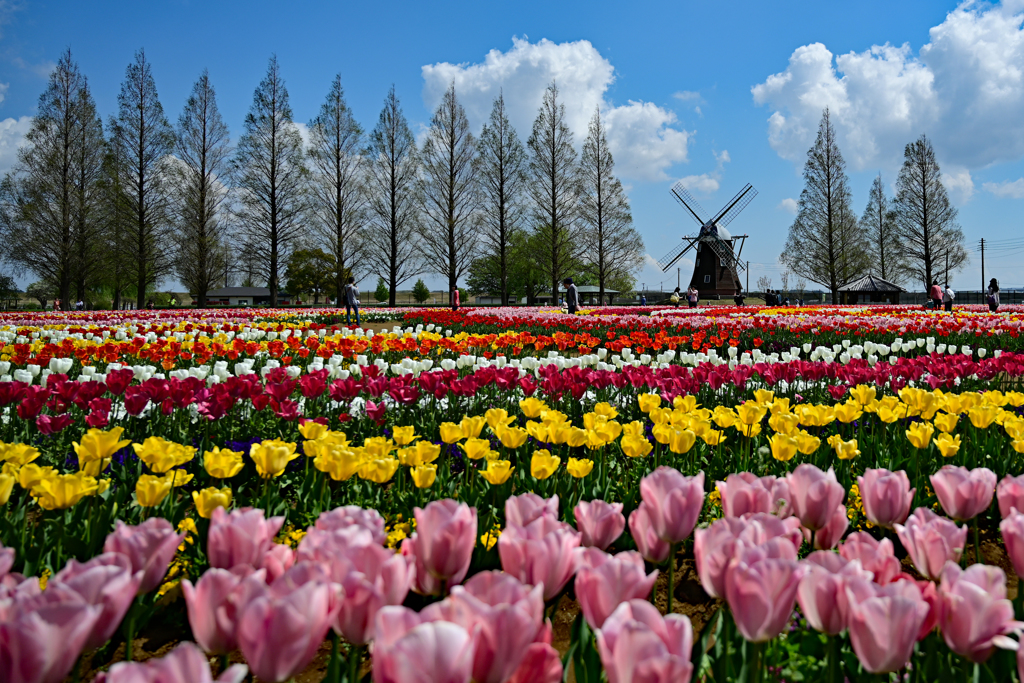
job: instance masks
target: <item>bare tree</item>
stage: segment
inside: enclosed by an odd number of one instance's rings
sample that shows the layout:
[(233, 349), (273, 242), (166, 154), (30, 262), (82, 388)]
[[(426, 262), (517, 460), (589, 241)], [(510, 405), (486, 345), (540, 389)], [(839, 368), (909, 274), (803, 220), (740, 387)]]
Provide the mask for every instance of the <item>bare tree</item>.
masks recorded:
[(784, 270), (780, 276), (780, 280), (783, 294), (788, 294), (789, 288), (789, 282), (791, 274), (789, 270)]
[(209, 79), (208, 71), (204, 71), (195, 85), (178, 122), (175, 148), (177, 160), (172, 173), (173, 182), (176, 237), (174, 259), (175, 269), (182, 283), (195, 294), (199, 308), (205, 308), (207, 292), (223, 277), (226, 268), (224, 243), (227, 238), (227, 222), (225, 214), (227, 190), (224, 184), (230, 151), (228, 130), (217, 108), (215, 91)]
[(115, 166), (124, 199), (132, 216), (132, 224), (122, 246), (130, 256), (134, 269), (137, 303), (140, 308), (145, 305), (147, 287), (155, 284), (171, 270), (167, 235), (169, 220), (166, 186), (167, 177), (165, 157), (171, 152), (175, 136), (166, 118), (156, 90), (151, 64), (146, 60), (144, 50), (140, 49), (129, 66), (118, 98), (119, 108), (118, 116), (110, 121), (110, 137)]
[(366, 211), (363, 159), (361, 154), (363, 142), (362, 132), (344, 98), (340, 75), (336, 75), (319, 113), (309, 124), (310, 142), (309, 155), (313, 173), (311, 186), (312, 212), (316, 233), (323, 241), (325, 250), (333, 256), (336, 262), (335, 282), (337, 306), (344, 306), (342, 299), (347, 275), (355, 272), (361, 258), (363, 247), (362, 229)]
[(868, 203), (860, 220), (860, 226), (868, 241), (868, 250), (872, 268), (882, 279), (897, 284), (902, 284), (906, 279), (906, 261), (903, 243), (897, 226), (895, 214), (886, 195), (880, 173), (874, 180), (870, 189)]
[(524, 201), (526, 158), (525, 150), (508, 118), (503, 96), (499, 94), (494, 102), (488, 122), (484, 124), (478, 146), (476, 173), (480, 184), (482, 216), (481, 235), (483, 257), (489, 264), (485, 267), (497, 276), (499, 294), (503, 305), (508, 305), (510, 261), (515, 237), (522, 229)]
[(386, 281), (389, 291), (389, 306), (395, 306), (398, 285), (421, 272), (420, 248), (416, 240), (418, 217), (417, 177), (418, 163), (416, 146), (393, 86), (387, 96), (377, 124), (369, 137), (368, 156), (368, 198), (370, 210), (370, 221), (366, 235), (366, 258), (373, 271)]
[(252, 105), (245, 119), (244, 132), (239, 141), (233, 165), (236, 173), (240, 207), (238, 216), (245, 241), (245, 249), (251, 253), (262, 277), (266, 279), (270, 293), (270, 305), (276, 307), (280, 285), (280, 273), (291, 250), (304, 233), (304, 214), (307, 206), (306, 183), (308, 172), (305, 166), (302, 140), (292, 115), (288, 94), (276, 56), (271, 57), (266, 75), (256, 89)]
[(772, 283), (772, 277), (765, 275), (761, 275), (757, 280), (757, 286), (761, 292), (765, 292), (771, 287)]
[(458, 280), (466, 273), (478, 247), (477, 233), (479, 196), (473, 170), (473, 163), (477, 154), (476, 141), (471, 132), (464, 109), (457, 99), (454, 84), (450, 84), (434, 114), (421, 152), (422, 184), (422, 195), (424, 202), (424, 220), (421, 226), (421, 236), (429, 268), (448, 279), (448, 292), (456, 288)]
[(643, 265), (644, 251), (643, 239), (633, 226), (629, 202), (619, 180), (614, 175), (614, 160), (608, 146), (605, 129), (598, 108), (590, 121), (587, 138), (584, 142), (580, 166), (581, 193), (580, 198), (580, 217), (585, 230), (583, 236), (586, 264), (596, 277), (599, 288), (599, 302), (604, 303), (606, 289), (612, 281), (630, 278)]
[(904, 245), (909, 274), (926, 288), (935, 280), (949, 282), (949, 274), (961, 270), (968, 260), (962, 231), (956, 220), (958, 212), (951, 204), (940, 177), (940, 170), (930, 141), (923, 134), (918, 140), (906, 146), (904, 163), (897, 180), (897, 193), (893, 208), (898, 233)]
[(795, 284), (796, 289), (799, 293), (802, 300), (807, 287), (807, 281), (803, 278), (798, 278)]
[(535, 257), (550, 279), (552, 297), (557, 301), (559, 280), (575, 263), (580, 247), (581, 224), (578, 218), (578, 206), (580, 190), (579, 172), (572, 134), (566, 121), (565, 106), (559, 102), (557, 86), (553, 81), (546, 90), (528, 142), (531, 153), (530, 166), (531, 183), (530, 189), (534, 202), (535, 231), (539, 238)]
[(798, 275), (827, 287), (832, 293), (833, 301), (838, 301), (839, 287), (865, 274), (869, 268), (866, 244), (851, 207), (851, 196), (843, 158), (838, 146), (835, 130), (831, 122), (829, 110), (825, 108), (814, 145), (809, 149), (804, 169), (805, 188), (801, 193), (797, 218), (792, 225), (780, 260)]

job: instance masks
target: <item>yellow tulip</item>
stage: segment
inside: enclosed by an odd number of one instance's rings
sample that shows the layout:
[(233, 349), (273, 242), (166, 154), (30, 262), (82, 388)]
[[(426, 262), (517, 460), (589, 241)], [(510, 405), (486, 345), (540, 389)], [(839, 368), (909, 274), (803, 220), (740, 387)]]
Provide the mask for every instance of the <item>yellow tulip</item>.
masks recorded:
[(522, 446), (526, 441), (528, 435), (525, 429), (514, 427), (499, 427), (495, 433), (502, 445), (506, 448), (514, 450)]
[(94, 477), (79, 472), (75, 474), (53, 474), (42, 479), (35, 483), (32, 490), (33, 495), (37, 496), (39, 505), (47, 510), (64, 509), (71, 507), (87, 496), (96, 494), (98, 490), (98, 483)]
[(1024, 419), (1015, 418), (1017, 419), (1007, 419), (1002, 425), (1004, 430), (1010, 438), (1014, 440), (1024, 438)]
[(793, 436), (797, 441), (797, 447), (800, 453), (804, 455), (810, 455), (816, 452), (820, 447), (821, 442), (820, 438), (811, 435), (805, 431), (801, 430)]
[(767, 408), (761, 404), (756, 402), (747, 401), (740, 405), (736, 406), (735, 412), (740, 424), (749, 426), (759, 424), (767, 412)]
[(947, 433), (941, 433), (933, 440), (937, 449), (943, 457), (952, 457), (959, 451), (961, 444), (961, 439), (960, 435), (953, 436)]
[(876, 397), (876, 388), (869, 385), (860, 384), (850, 389), (849, 394), (856, 402), (862, 406), (865, 406), (872, 402)]
[(116, 427), (108, 431), (104, 431), (94, 428), (87, 431), (82, 437), (80, 442), (73, 442), (73, 447), (78, 457), (80, 470), (97, 474), (103, 471), (109, 463), (114, 453), (130, 444), (130, 440), (121, 440), (121, 436), (124, 431), (122, 427)]
[(407, 466), (414, 467), (432, 462), (438, 458), (440, 453), (440, 446), (426, 441), (420, 441), (412, 446), (398, 450), (398, 456), (401, 464)]
[(997, 407), (1003, 407), (1009, 402), (1008, 398), (1001, 391), (995, 390), (989, 390), (982, 393), (982, 398), (985, 403)]
[(1021, 407), (1024, 403), (1024, 393), (1018, 392), (1012, 391), (1014, 392), (1006, 392), (1005, 395), (1008, 404), (1014, 407)]
[(630, 435), (637, 436), (642, 436), (645, 432), (645, 426), (643, 422), (639, 421), (634, 421), (621, 426), (621, 434), (624, 436)]
[(960, 403), (961, 412), (967, 412), (971, 409), (981, 404), (982, 400), (979, 394), (972, 392), (958, 395)]
[(692, 430), (686, 429), (684, 430), (675, 430), (671, 435), (668, 443), (671, 451), (675, 454), (684, 454), (690, 451), (697, 440), (697, 436)]
[(303, 438), (309, 440), (317, 440), (323, 438), (329, 431), (329, 427), (312, 420), (308, 420), (299, 426), (299, 431)]
[(41, 480), (56, 474), (54, 468), (49, 466), (45, 466), (41, 467), (31, 463), (20, 468), (17, 473), (18, 484), (24, 489), (30, 490)]
[(817, 427), (825, 426), (835, 420), (834, 410), (831, 406), (819, 405), (800, 405), (795, 408), (794, 412), (799, 418), (800, 424), (804, 426)]
[(179, 487), (188, 483), (193, 479), (194, 475), (182, 469), (175, 469), (168, 472), (163, 475), (175, 487)]
[(485, 439), (472, 438), (468, 440), (463, 444), (459, 444), (459, 448), (462, 450), (466, 457), (472, 460), (478, 460), (484, 457), (490, 450), (490, 442)]
[(16, 479), (13, 475), (7, 474), (0, 474), (0, 505), (5, 505), (9, 501)]
[(26, 465), (34, 461), (40, 456), (40, 452), (35, 448), (26, 444), (4, 444), (0, 441), (0, 462), (6, 462), (10, 463), (14, 466), (19, 467)]
[(798, 449), (798, 442), (796, 438), (785, 434), (777, 433), (769, 439), (772, 455), (774, 459), (782, 461), (789, 461), (794, 457)]
[(280, 476), (285, 471), (287, 464), (298, 457), (295, 444), (274, 439), (252, 444), (250, 451), (250, 457), (255, 463), (260, 476), (267, 479)]
[[(564, 430), (565, 438), (561, 441), (554, 441), (554, 443), (565, 443), (572, 447), (577, 447), (582, 446), (586, 443), (587, 433), (585, 430), (575, 427), (570, 426)], [(559, 430), (559, 435), (563, 435), (563, 430)]]
[(737, 422), (733, 427), (744, 436), (748, 438), (752, 438), (760, 434), (762, 430), (761, 424), (756, 424), (748, 425)]
[(905, 433), (908, 439), (915, 448), (922, 449), (927, 447), (931, 441), (934, 430), (933, 426), (927, 422), (916, 422), (909, 427)]
[(864, 414), (860, 404), (856, 402), (848, 402), (834, 406), (834, 416), (841, 422), (847, 424), (853, 422), (858, 419)]
[(896, 422), (904, 416), (903, 413), (898, 411), (883, 404), (880, 404), (876, 411), (877, 416), (885, 423), (890, 424)]
[(161, 474), (192, 460), (195, 453), (195, 448), (189, 447), (166, 440), (161, 437), (152, 436), (145, 439), (142, 444), (131, 444), (138, 456), (153, 472)]
[(232, 499), (232, 490), (228, 487), (221, 488), (209, 487), (201, 490), (192, 492), (192, 497), (198, 513), (201, 518), (208, 519), (212, 516), (213, 511), (222, 506), (225, 510), (230, 506)]
[(605, 401), (594, 405), (594, 411), (596, 414), (611, 420), (618, 416), (618, 410)]
[(728, 440), (724, 435), (724, 431), (709, 429), (705, 433), (698, 435), (710, 446), (717, 446)]
[(799, 428), (799, 417), (791, 413), (781, 413), (772, 415), (769, 419), (769, 426), (774, 430), (779, 433), (791, 435), (796, 433)]
[(397, 426), (393, 428), (392, 439), (397, 446), (406, 446), (416, 439), (415, 431), (415, 427), (411, 426)]
[(638, 396), (638, 402), (641, 412), (648, 413), (662, 404), (662, 397), (658, 394), (646, 393)]
[(547, 479), (557, 471), (561, 461), (559, 457), (552, 455), (547, 449), (542, 449), (534, 452), (531, 461), (531, 475), (535, 478), (541, 480)]
[(621, 439), (620, 445), (624, 454), (630, 457), (635, 458), (645, 456), (653, 450), (652, 444), (645, 437), (630, 436), (626, 436)]
[(1024, 439), (1016, 439), (1011, 442), (1013, 449), (1018, 453), (1024, 453)]
[(678, 430), (671, 424), (663, 423), (665, 424), (655, 424), (652, 428), (652, 434), (657, 442), (661, 444), (666, 445), (670, 442), (672, 434)]
[(383, 458), (388, 457), (395, 448), (395, 444), (392, 440), (382, 437), (371, 437), (364, 439), (363, 446), (369, 457), (378, 457)]
[(593, 470), (594, 462), (589, 459), (583, 459), (569, 458), (567, 462), (567, 470), (570, 475), (575, 478), (584, 478)]
[(389, 458), (378, 458), (365, 461), (358, 471), (359, 477), (380, 484), (385, 483), (391, 479), (399, 467), (399, 461), (395, 458), (387, 457)]
[(691, 395), (687, 395), (685, 396), (676, 396), (673, 400), (673, 407), (688, 413), (693, 412), (698, 408), (700, 404), (698, 404), (695, 396)]
[(511, 462), (507, 460), (489, 460), (486, 469), (480, 471), (481, 476), (492, 485), (500, 485), (505, 483), (510, 477), (515, 468), (511, 466)]
[(754, 393), (754, 399), (758, 404), (762, 404), (766, 409), (774, 400), (774, 392), (766, 389), (756, 389)]
[(772, 415), (787, 414), (791, 412), (790, 402), (790, 398), (779, 398), (774, 400), (769, 408)]
[(540, 442), (547, 443), (551, 443), (551, 426), (547, 424), (530, 420), (526, 424), (526, 429), (529, 436)]
[(479, 438), (481, 432), (485, 424), (488, 424), (485, 416), (464, 416), (460, 424), (464, 438)]
[(506, 410), (499, 408), (491, 408), (484, 414), (484, 419), (493, 432), (500, 426), (508, 426), (516, 418), (513, 416), (509, 416)]
[(172, 489), (172, 484), (171, 480), (162, 476), (157, 476), (144, 474), (139, 477), (136, 486), (136, 501), (140, 507), (153, 507), (160, 504), (168, 495)]
[(738, 419), (736, 413), (732, 410), (724, 406), (717, 406), (714, 411), (712, 419), (719, 428), (724, 429), (733, 426)]
[(972, 424), (979, 429), (986, 429), (997, 419), (1000, 410), (993, 406), (977, 406), (972, 408), (968, 412), (968, 416)]
[[(96, 495), (100, 495), (104, 493), (109, 489), (110, 485), (110, 478), (105, 478), (103, 479), (97, 479), (97, 489), (95, 493)], [(189, 477), (191, 480), (191, 475)]]
[(555, 425), (563, 425), (569, 423), (568, 416), (558, 410), (545, 409), (540, 416), (542, 423), (554, 426)]
[(667, 408), (656, 407), (649, 412), (650, 421), (656, 424), (668, 422), (671, 420), (674, 411)]
[(852, 459), (861, 454), (856, 438), (849, 441), (844, 441), (839, 434), (830, 436), (826, 442), (831, 446), (839, 459), (844, 460)]
[(425, 488), (429, 488), (435, 483), (437, 471), (437, 466), (432, 464), (421, 464), (410, 469), (410, 475), (416, 487), (421, 489)]
[(204, 453), (203, 460), (204, 469), (212, 477), (218, 479), (226, 479), (235, 477), (244, 467), (243, 454), (238, 451), (234, 451), (224, 448), (214, 447), (213, 449)]
[(546, 404), (542, 401), (535, 397), (529, 397), (519, 401), (519, 407), (527, 418), (534, 419), (540, 416), (543, 411), (547, 408)]
[(457, 424), (449, 422), (443, 422), (440, 426), (440, 437), (443, 442), (447, 444), (452, 444), (464, 439), (464, 432), (461, 426)]
[(955, 430), (959, 421), (959, 416), (955, 414), (945, 413), (937, 413), (933, 419), (934, 425), (939, 428), (942, 432), (951, 433)]
[(348, 448), (339, 446), (332, 448), (326, 448), (322, 450), (321, 454), (314, 459), (314, 466), (317, 470), (327, 473), (335, 481), (346, 481), (354, 475), (367, 459), (365, 448)]

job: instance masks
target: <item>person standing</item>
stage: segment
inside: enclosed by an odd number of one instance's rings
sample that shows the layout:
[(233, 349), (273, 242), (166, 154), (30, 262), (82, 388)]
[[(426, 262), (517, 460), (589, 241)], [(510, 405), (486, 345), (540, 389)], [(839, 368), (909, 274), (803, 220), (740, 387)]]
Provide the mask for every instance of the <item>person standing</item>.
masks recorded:
[(699, 293), (697, 289), (691, 285), (688, 289), (687, 296), (688, 304), (690, 308), (696, 308), (698, 304), (699, 298)]
[(939, 310), (941, 307), (943, 295), (942, 289), (938, 284), (937, 280), (934, 279), (929, 290), (929, 297), (931, 301), (932, 307), (935, 310)]
[(358, 290), (355, 284), (354, 277), (350, 276), (344, 290), (344, 294), (346, 309), (346, 325), (350, 324), (350, 315), (354, 309), (355, 314), (355, 321), (357, 326), (360, 325)]
[(992, 278), (989, 284), (987, 292), (987, 301), (990, 312), (996, 312), (999, 305), (999, 287), (996, 279)]
[(943, 307), (946, 312), (952, 312), (953, 302), (955, 298), (955, 293), (947, 282), (943, 291), (942, 296)]
[(578, 310), (579, 306), (578, 290), (572, 278), (564, 278), (563, 283), (566, 287), (566, 295), (565, 299), (569, 314), (576, 314)]
[(457, 311), (460, 306), (460, 295), (459, 291), (457, 287), (453, 287), (451, 291), (450, 298), (453, 312)]
[(737, 290), (737, 291), (734, 297), (734, 302), (736, 306), (740, 307), (744, 305), (744, 297), (741, 290)]
[(670, 299), (674, 304), (677, 308), (682, 297), (679, 286), (677, 286), (674, 291), (670, 298)]

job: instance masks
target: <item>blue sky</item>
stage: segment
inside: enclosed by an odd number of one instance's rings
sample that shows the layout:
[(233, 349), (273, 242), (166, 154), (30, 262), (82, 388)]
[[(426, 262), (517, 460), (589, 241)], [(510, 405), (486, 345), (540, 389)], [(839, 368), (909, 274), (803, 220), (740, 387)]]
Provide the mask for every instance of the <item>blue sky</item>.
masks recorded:
[[(671, 183), (685, 177), (704, 208), (713, 212), (748, 181), (760, 194), (731, 227), (751, 235), (743, 255), (752, 261), (751, 283), (766, 273), (779, 285), (778, 259), (802, 184), (800, 171), (823, 105), (833, 107), (850, 170), (856, 212), (862, 212), (872, 178), (880, 171), (891, 194), (905, 144), (924, 132), (933, 139), (970, 248), (982, 238), (1013, 247), (986, 253), (986, 273), (1008, 286), (1024, 286), (1024, 236), (1019, 219), (1024, 200), (1024, 0), (990, 4), (908, 0), (897, 2), (688, 2), (624, 4), (620, 2), (412, 3), (244, 2), (22, 2), (0, 2), (0, 171), (9, 168), (52, 64), (68, 45), (88, 78), (104, 118), (114, 113), (121, 80), (136, 48), (145, 47), (167, 115), (175, 121), (195, 78), (208, 67), (227, 123), (235, 138), (271, 53), (278, 55), (299, 123), (313, 118), (335, 73), (340, 73), (348, 101), (365, 128), (372, 128), (388, 88), (393, 82), (414, 130), (422, 131), (441, 92), (452, 79), (477, 128), (498, 88), (503, 88), (524, 141), (544, 85), (554, 77), (564, 92), (579, 143), (595, 106), (600, 106), (609, 125), (610, 140), (648, 253), (656, 260), (696, 227), (669, 195)], [(980, 259), (975, 255), (953, 284), (960, 290), (981, 286)], [(648, 286), (674, 285), (675, 272), (663, 275), (649, 264), (638, 278)]]

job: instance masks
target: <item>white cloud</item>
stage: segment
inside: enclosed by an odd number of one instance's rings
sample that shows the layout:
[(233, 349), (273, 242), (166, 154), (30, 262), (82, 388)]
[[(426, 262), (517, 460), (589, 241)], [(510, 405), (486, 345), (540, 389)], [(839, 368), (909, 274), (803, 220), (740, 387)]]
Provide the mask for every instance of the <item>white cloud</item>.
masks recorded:
[(993, 5), (968, 0), (949, 13), (943, 22), (930, 30), (930, 40), (915, 56), (909, 46), (876, 45), (862, 52), (852, 52), (836, 57), (820, 42), (796, 48), (786, 69), (751, 88), (755, 102), (774, 109), (768, 120), (770, 144), (782, 157), (800, 162), (812, 142), (823, 109), (829, 106), (840, 134), (841, 147), (854, 168), (899, 167), (905, 145), (925, 132), (933, 140), (941, 161), (968, 170), (1024, 156), (1024, 128), (1019, 124), (1024, 112), (1024, 1), (1012, 0)]
[(673, 97), (680, 100), (685, 101), (691, 101), (695, 100), (699, 101), (702, 99), (699, 92), (695, 91), (682, 91), (674, 93)]
[(969, 171), (965, 169), (957, 167), (947, 167), (941, 175), (941, 180), (956, 205), (967, 202), (973, 196), (975, 187), (973, 180)]
[(0, 83), (0, 103), (2, 103), (6, 97), (6, 94), (9, 88), (9, 83)]
[(11, 118), (0, 120), (0, 173), (6, 173), (12, 168), (17, 159), (17, 151), (23, 142), (27, 133), (30, 129), (33, 121), (32, 117), (24, 116), (17, 119)]
[(424, 80), (423, 98), (427, 107), (433, 109), (452, 82), (474, 130), (478, 130), (488, 118), (495, 96), (503, 92), (510, 119), (524, 142), (528, 138), (546, 87), (554, 80), (557, 84), (568, 122), (578, 146), (582, 144), (595, 109), (600, 107), (608, 132), (609, 144), (621, 175), (644, 180), (661, 180), (667, 178), (666, 170), (674, 164), (686, 161), (688, 143), (692, 133), (675, 127), (678, 122), (674, 112), (651, 103), (631, 100), (617, 107), (605, 97), (614, 79), (614, 68), (588, 40), (555, 44), (546, 38), (531, 44), (527, 38), (513, 38), (513, 46), (506, 53), (493, 48), (481, 62), (472, 64), (435, 63), (421, 67)]
[(792, 198), (785, 198), (778, 204), (777, 208), (793, 215), (796, 215), (798, 211), (798, 204), (796, 200)]
[(706, 195), (710, 195), (716, 192), (720, 187), (720, 182), (723, 169), (725, 164), (732, 160), (727, 150), (721, 152), (713, 152), (716, 160), (716, 169), (710, 172), (698, 175), (692, 175), (681, 178), (680, 180), (687, 189), (697, 194)]
[(1005, 181), (997, 183), (991, 182), (987, 182), (983, 184), (983, 189), (988, 192), (999, 197), (1019, 199), (1024, 197), (1024, 177), (1014, 181)]

